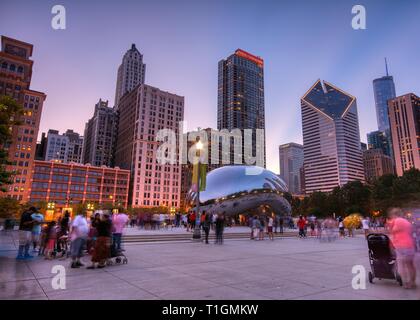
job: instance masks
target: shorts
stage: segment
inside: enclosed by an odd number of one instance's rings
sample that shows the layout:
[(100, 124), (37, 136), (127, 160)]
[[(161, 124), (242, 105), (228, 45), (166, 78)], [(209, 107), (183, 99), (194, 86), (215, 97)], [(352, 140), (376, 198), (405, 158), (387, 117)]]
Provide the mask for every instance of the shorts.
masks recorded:
[(415, 254), (415, 249), (413, 248), (402, 248), (398, 249), (395, 249), (395, 250), (397, 261), (404, 262), (409, 262), (414, 260)]
[(272, 233), (273, 231), (273, 227), (272, 226), (268, 226), (267, 229), (268, 229), (268, 233)]
[(83, 246), (85, 243), (86, 238), (75, 238), (71, 243), (70, 249), (72, 258), (78, 258), (82, 257), (83, 253)]

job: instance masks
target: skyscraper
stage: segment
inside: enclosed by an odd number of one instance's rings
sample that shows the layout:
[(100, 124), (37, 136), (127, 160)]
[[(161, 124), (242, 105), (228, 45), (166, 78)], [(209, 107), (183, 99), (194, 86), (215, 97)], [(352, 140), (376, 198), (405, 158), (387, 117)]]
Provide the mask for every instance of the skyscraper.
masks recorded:
[(79, 135), (81, 134), (75, 132), (72, 130), (68, 129), (64, 134), (68, 139), (68, 155), (67, 162), (82, 163), (82, 155), (83, 143), (84, 137)]
[(420, 99), (417, 95), (410, 93), (388, 101), (393, 151), (396, 170), (399, 176), (403, 175), (403, 173), (411, 168), (415, 168), (420, 169)]
[(367, 134), (368, 148), (369, 149), (381, 149), (382, 151), (385, 155), (389, 155), (390, 153), (389, 146), (390, 148), (386, 134), (384, 132), (377, 130), (378, 131), (374, 131)]
[(383, 175), (388, 174), (394, 174), (393, 162), (391, 157), (384, 154), (382, 149), (370, 149), (363, 152), (363, 156), (365, 172), (365, 176), (367, 181), (372, 182)]
[(364, 181), (364, 171), (360, 140), (356, 98), (327, 82), (318, 80), (301, 99), (302, 125), (303, 131), (305, 187), (307, 194), (317, 191), (330, 192), (333, 188), (355, 180)]
[(386, 76), (373, 80), (373, 85), (375, 102), (377, 119), (378, 126), (379, 130), (385, 134), (386, 140), (385, 139), (384, 153), (392, 157), (391, 139), (389, 118), (388, 113), (388, 101), (396, 97), (395, 85), (392, 76), (389, 76), (388, 71), (388, 65), (385, 59), (386, 69)]
[[(249, 154), (252, 152), (252, 156), (261, 156), (261, 152), (256, 155), (256, 141), (257, 143), (256, 129), (265, 129), (264, 90), (264, 62), (262, 58), (253, 55), (241, 49), (237, 49), (234, 54), (231, 55), (226, 59), (219, 61), (218, 66), (218, 113), (217, 118), (219, 130), (226, 129), (230, 130), (235, 129), (253, 129), (252, 144), (252, 150), (248, 150)], [(265, 143), (261, 147), (264, 166), (265, 166)]]
[(42, 135), (41, 142), (38, 148), (37, 153), (37, 160), (46, 160), (44, 161), (56, 160), (62, 163), (67, 163), (71, 162), (80, 163), (82, 162), (82, 156), (83, 138), (77, 133), (72, 130), (68, 129), (64, 134), (59, 134), (59, 130), (53, 130), (49, 129), (47, 137), (44, 132)]
[(134, 44), (132, 44), (131, 49), (128, 50), (123, 57), (122, 62), (118, 69), (117, 75), (117, 79), (115, 97), (115, 101), (114, 105), (117, 109), (120, 98), (125, 94), (129, 92), (139, 84), (145, 84), (145, 74), (146, 66), (143, 62), (143, 56), (138, 50)]
[(60, 135), (58, 130), (52, 130), (50, 129), (47, 134), (46, 151), (44, 156), (44, 160), (48, 161), (55, 160), (59, 162), (66, 163), (68, 158), (68, 151), (69, 141), (68, 137), (64, 135)]
[(280, 177), (284, 180), (292, 194), (299, 194), (302, 192), (301, 173), (301, 169), (303, 165), (304, 156), (303, 146), (299, 144), (295, 143), (287, 143), (279, 146), (280, 173)]
[(44, 93), (36, 91), (30, 89), (33, 63), (31, 58), (34, 45), (3, 36), (1, 41), (2, 47), (0, 54), (0, 95), (6, 95), (12, 97), (23, 106), (24, 113), (21, 119), (21, 125), (12, 127), (12, 142), (4, 146), (8, 153), (8, 158), (12, 164), (7, 166), (6, 170), (14, 172), (13, 183), (7, 186), (7, 193), (0, 192), (0, 196), (8, 196), (24, 202), (29, 200), (31, 173), (35, 156), (37, 139), (43, 105), (46, 96)]
[(108, 107), (108, 101), (102, 101), (101, 98), (95, 106), (94, 115), (86, 124), (84, 133), (83, 154), (83, 163), (89, 163), (95, 166), (100, 166), (104, 165), (109, 166), (113, 166), (113, 154), (115, 146), (115, 142), (117, 125), (117, 115), (113, 108)]
[[(146, 206), (156, 206), (179, 207), (180, 201), (181, 165), (178, 161), (174, 164), (164, 164), (158, 161), (158, 149), (162, 142), (155, 140), (160, 129), (166, 129), (173, 130), (178, 140), (179, 134), (179, 122), (184, 120), (184, 97), (161, 90), (157, 88), (142, 84), (138, 86), (129, 93), (123, 96), (119, 103), (119, 127), (115, 155), (115, 164), (123, 169), (131, 169), (131, 180), (129, 202), (133, 207)], [(176, 148), (176, 160), (178, 160), (178, 148)]]
[(395, 85), (392, 76), (389, 77), (387, 63), (386, 65), (386, 76), (379, 78), (373, 80), (374, 95), (375, 101), (377, 120), (379, 130), (386, 133), (390, 127), (388, 115), (388, 100), (392, 99), (396, 97)]

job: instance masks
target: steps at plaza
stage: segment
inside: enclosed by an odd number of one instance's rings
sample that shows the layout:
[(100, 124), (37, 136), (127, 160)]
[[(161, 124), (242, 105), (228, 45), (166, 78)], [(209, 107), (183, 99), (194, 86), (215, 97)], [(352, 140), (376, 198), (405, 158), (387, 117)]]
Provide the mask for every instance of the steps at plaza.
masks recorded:
[[(166, 234), (156, 234), (144, 235), (146, 234), (138, 235), (127, 235), (123, 236), (123, 242), (128, 243), (156, 242), (179, 241), (188, 241), (192, 240), (192, 232), (184, 232), (186, 233)], [(226, 232), (224, 235), (224, 239), (250, 239), (250, 232), (246, 233), (238, 232), (233, 233)], [(294, 232), (285, 232), (282, 234), (274, 234), (275, 238), (286, 237), (296, 237), (298, 233)], [(209, 240), (215, 240), (215, 235), (212, 231), (209, 236)], [(201, 234), (204, 236), (204, 233)], [(265, 237), (268, 239), (268, 236)]]

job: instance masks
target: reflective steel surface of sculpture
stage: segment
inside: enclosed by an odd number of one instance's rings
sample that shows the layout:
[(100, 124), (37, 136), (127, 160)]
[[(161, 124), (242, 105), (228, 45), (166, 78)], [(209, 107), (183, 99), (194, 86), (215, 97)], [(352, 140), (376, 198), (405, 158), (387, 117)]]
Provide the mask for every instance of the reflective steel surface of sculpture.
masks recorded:
[[(271, 212), (283, 216), (290, 216), (291, 212), (291, 207), (288, 201), (283, 197), (283, 193), (288, 191), (287, 187), (283, 180), (272, 172), (263, 168), (250, 166), (237, 165), (235, 166), (226, 166), (213, 170), (207, 174), (206, 190), (200, 192), (200, 210), (218, 213), (225, 212), (226, 215), (247, 214), (268, 214)], [(192, 204), (192, 209), (194, 209), (193, 203), (195, 203), (196, 193), (190, 190), (187, 200)]]

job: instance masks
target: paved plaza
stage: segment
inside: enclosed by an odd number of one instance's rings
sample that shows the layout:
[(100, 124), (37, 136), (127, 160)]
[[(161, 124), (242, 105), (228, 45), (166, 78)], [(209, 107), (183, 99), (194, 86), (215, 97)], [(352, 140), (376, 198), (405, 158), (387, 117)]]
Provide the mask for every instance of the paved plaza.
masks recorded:
[[(89, 270), (85, 268), (71, 269), (69, 260), (56, 260), (50, 261), (39, 258), (28, 261), (15, 261), (16, 249), (14, 241), (3, 233), (0, 237), (0, 299), (173, 299), (177, 300), (190, 299), (309, 299), (420, 299), (420, 290), (407, 290), (400, 287), (395, 280), (376, 280), (375, 285), (367, 282), (365, 291), (352, 289), (352, 266), (357, 265), (366, 266), (366, 271), (370, 271), (366, 241), (360, 234), (355, 238), (340, 239), (330, 243), (320, 243), (317, 239), (279, 238), (274, 241), (226, 240), (224, 246), (189, 242), (180, 242), (125, 244), (126, 254), (129, 260), (128, 265), (113, 265), (103, 269)], [(55, 274), (51, 273), (53, 266), (59, 264), (65, 266), (66, 274), (66, 289), (53, 290), (52, 281)], [(90, 257), (86, 256), (83, 261), (88, 264)], [(419, 276), (416, 283), (420, 285)]]

